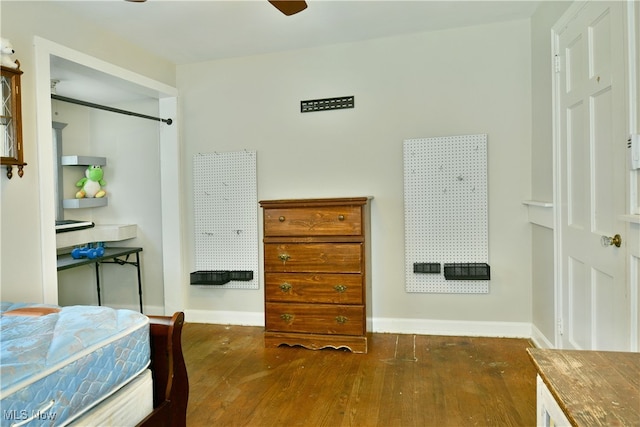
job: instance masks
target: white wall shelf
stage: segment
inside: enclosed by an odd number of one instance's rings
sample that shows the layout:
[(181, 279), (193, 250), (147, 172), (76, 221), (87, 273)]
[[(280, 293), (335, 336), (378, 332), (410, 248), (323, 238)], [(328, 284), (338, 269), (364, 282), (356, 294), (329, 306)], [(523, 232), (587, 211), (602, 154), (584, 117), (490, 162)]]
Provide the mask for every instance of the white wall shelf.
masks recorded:
[(63, 199), (63, 209), (71, 209), (90, 208), (107, 206), (108, 202), (108, 198), (106, 196), (101, 198), (93, 198), (71, 199)]
[(619, 218), (622, 221), (630, 223), (640, 224), (640, 215), (636, 214), (629, 214), (625, 215), (620, 215)]
[(522, 203), (528, 207), (528, 213), (529, 221), (533, 224), (539, 225), (548, 228), (553, 229), (553, 203), (544, 201), (532, 200), (526, 200)]
[(106, 166), (106, 157), (89, 156), (85, 156), (69, 155), (67, 156), (61, 156), (61, 165), (65, 166), (82, 165), (86, 166), (93, 165)]

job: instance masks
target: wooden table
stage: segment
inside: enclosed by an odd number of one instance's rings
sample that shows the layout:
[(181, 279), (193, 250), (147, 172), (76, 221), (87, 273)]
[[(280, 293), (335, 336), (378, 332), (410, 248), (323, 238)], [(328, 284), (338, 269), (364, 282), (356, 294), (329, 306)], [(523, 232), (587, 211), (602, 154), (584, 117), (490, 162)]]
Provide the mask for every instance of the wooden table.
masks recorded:
[(576, 426), (640, 426), (640, 353), (626, 352), (617, 352), (539, 349), (532, 348), (527, 350), (542, 380), (571, 425)]
[[(139, 300), (140, 312), (143, 313), (141, 274), (141, 270), (139, 254), (143, 249), (140, 247), (107, 247), (102, 257), (92, 259), (88, 258), (83, 258), (75, 259), (69, 254), (58, 255), (57, 260), (57, 270), (59, 271), (77, 267), (82, 265), (95, 264), (96, 279), (96, 283), (98, 299), (98, 305), (101, 305), (100, 278), (99, 269), (101, 264), (106, 264), (133, 265), (137, 267), (137, 273)], [(135, 253), (135, 261), (129, 261), (129, 256)]]

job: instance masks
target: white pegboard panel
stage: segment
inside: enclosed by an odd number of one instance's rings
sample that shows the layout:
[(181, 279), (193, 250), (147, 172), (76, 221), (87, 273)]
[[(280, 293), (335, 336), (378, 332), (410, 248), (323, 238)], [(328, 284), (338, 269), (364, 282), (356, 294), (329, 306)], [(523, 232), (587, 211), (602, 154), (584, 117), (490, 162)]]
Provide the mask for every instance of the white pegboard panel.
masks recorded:
[(232, 281), (224, 285), (210, 286), (201, 286), (209, 288), (226, 288), (259, 289), (259, 260), (257, 182), (256, 173), (256, 151), (201, 153), (194, 155), (193, 164), (195, 228), (195, 270), (200, 271), (212, 270), (217, 271), (253, 271), (253, 281)]
[[(489, 282), (485, 280), (446, 280), (442, 272), (446, 263), (488, 263), (487, 150), (487, 134), (441, 137), (405, 140), (403, 148), (404, 172), (405, 254), (406, 292), (441, 293), (489, 293)], [(413, 263), (438, 263), (442, 266), (439, 274), (414, 273)]]

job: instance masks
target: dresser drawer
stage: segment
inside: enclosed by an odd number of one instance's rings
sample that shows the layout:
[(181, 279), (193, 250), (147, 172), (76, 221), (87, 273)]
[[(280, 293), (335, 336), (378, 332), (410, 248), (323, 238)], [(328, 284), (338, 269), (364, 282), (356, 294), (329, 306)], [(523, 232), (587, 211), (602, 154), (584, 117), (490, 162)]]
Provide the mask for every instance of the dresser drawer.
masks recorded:
[(265, 273), (265, 295), (266, 301), (326, 303), (347, 304), (363, 304), (363, 279), (361, 274), (317, 274), (295, 273)]
[(311, 304), (279, 303), (266, 303), (266, 313), (265, 326), (267, 331), (273, 331), (307, 333), (346, 335), (361, 335), (365, 333), (364, 322), (364, 307), (352, 305)]
[(348, 273), (362, 273), (363, 247), (361, 243), (292, 243), (288, 244), (282, 243), (269, 243), (264, 245), (264, 258), (265, 272), (305, 272)]
[(362, 206), (328, 206), (324, 207), (280, 208), (264, 209), (264, 235), (268, 237), (279, 236), (362, 236)]

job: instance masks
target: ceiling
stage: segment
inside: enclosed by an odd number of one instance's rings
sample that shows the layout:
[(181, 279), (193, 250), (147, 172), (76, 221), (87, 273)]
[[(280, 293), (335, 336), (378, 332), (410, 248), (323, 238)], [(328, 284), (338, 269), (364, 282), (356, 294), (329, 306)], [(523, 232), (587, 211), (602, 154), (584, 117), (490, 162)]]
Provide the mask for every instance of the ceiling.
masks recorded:
[[(455, 0), (440, 1), (418, 0), (411, 1), (391, 0), (307, 0), (308, 8), (296, 15), (286, 17), (265, 0), (209, 0), (189, 1), (151, 0), (141, 3), (119, 0), (79, 0), (71, 1), (47, 0), (55, 3), (67, 13), (79, 16), (143, 49), (178, 65), (227, 58), (255, 55), (398, 35), (527, 18), (531, 16), (541, 1), (513, 0), (509, 1)], [(54, 91), (60, 95), (85, 101), (110, 105), (155, 97), (138, 88), (100, 72), (54, 56), (51, 62), (51, 77), (56, 83)]]
[(530, 17), (541, 1), (513, 0), (509, 1), (455, 0), (442, 1), (360, 0), (307, 0), (307, 9), (293, 16), (286, 17), (265, 0), (211, 0), (189, 1), (150, 0), (140, 3), (121, 0), (93, 1), (62, 1), (52, 0), (69, 13), (76, 14), (146, 50), (177, 64), (183, 64), (234, 57), (254, 55), (419, 32), (433, 31), (457, 27), (477, 25)]

